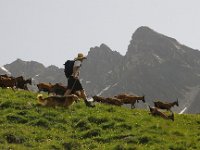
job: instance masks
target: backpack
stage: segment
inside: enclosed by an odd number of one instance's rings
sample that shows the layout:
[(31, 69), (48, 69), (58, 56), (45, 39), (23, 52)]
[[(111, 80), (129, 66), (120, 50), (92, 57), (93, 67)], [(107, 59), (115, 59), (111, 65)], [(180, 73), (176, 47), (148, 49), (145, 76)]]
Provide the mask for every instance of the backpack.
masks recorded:
[(65, 76), (68, 78), (72, 75), (73, 71), (74, 62), (76, 61), (72, 60), (67, 60), (64, 65), (64, 68)]

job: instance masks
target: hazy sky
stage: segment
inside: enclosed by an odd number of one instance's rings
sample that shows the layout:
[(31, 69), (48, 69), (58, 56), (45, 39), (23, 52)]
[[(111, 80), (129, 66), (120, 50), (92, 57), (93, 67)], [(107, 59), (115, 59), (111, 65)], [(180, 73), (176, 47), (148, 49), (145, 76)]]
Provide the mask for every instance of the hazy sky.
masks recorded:
[(200, 0), (0, 0), (0, 66), (12, 62), (18, 58), (28, 61), (34, 60), (43, 63), (46, 67), (52, 64), (62, 68), (66, 59), (73, 59), (79, 51), (87, 55), (87, 53), (91, 47), (100, 46), (101, 42), (107, 44), (111, 49), (120, 52), (123, 56), (126, 52), (132, 35), (137, 28), (141, 26), (148, 26), (158, 32), (174, 38), (183, 44), (195, 49), (200, 49)]

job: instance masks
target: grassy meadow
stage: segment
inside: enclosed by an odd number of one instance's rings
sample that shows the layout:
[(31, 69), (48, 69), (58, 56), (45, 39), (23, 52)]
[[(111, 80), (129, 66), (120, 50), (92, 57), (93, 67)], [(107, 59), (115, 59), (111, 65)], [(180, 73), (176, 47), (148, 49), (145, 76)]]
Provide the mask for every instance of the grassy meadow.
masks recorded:
[(39, 106), (37, 103), (37, 93), (20, 90), (14, 91), (10, 89), (0, 89), (0, 150), (27, 150), (31, 149), (36, 150), (187, 150), (200, 149), (200, 115), (195, 115), (175, 114), (175, 122), (158, 117), (154, 117), (148, 114), (150, 110), (132, 109), (133, 110), (127, 108), (102, 104), (96, 104), (96, 108), (89, 108), (85, 106), (83, 102), (76, 103), (68, 109), (60, 107), (54, 108), (50, 108)]

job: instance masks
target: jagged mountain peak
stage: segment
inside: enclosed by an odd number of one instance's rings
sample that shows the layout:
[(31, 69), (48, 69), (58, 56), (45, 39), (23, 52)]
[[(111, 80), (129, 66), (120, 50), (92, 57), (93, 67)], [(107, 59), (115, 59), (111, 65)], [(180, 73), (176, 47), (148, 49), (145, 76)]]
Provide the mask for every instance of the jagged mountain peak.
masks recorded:
[(111, 55), (116, 55), (120, 57), (121, 56), (122, 56), (119, 52), (115, 51), (113, 51), (110, 47), (103, 43), (99, 46), (98, 46), (90, 48), (90, 51), (88, 53), (89, 58), (91, 56), (98, 56), (96, 57), (101, 56), (107, 57)]
[[(173, 38), (166, 36), (155, 31), (149, 28), (149, 27), (144, 26), (139, 28), (134, 32), (134, 33), (130, 42), (127, 53), (126, 52), (126, 57), (130, 58), (131, 56), (139, 54), (142, 58), (143, 56), (141, 55), (145, 55), (149, 57), (149, 56), (155, 55), (161, 58), (166, 58), (168, 59), (180, 57), (181, 54), (185, 53), (185, 49), (178, 41)], [(153, 58), (155, 56), (151, 57)]]
[[(177, 45), (181, 45), (180, 44), (176, 39), (169, 37), (154, 30), (146, 26), (141, 26), (143, 27), (140, 27), (133, 33), (131, 42), (143, 43), (147, 42), (151, 43), (149, 42), (163, 42), (163, 41), (171, 43), (176, 43)], [(160, 43), (155, 43), (158, 44)]]
[(100, 46), (100, 48), (104, 49), (111, 50), (106, 44), (102, 43)]
[(60, 69), (58, 67), (54, 65), (51, 65), (46, 68), (50, 70), (55, 70)]
[(16, 60), (9, 64), (7, 64), (6, 63), (5, 68), (9, 70), (13, 76), (18, 76), (22, 75), (26, 77), (29, 77), (40, 72), (45, 69), (45, 66), (42, 64), (35, 61), (24, 61), (20, 59), (16, 59)]
[(22, 60), (22, 59), (17, 58), (16, 60), (11, 63), (12, 64), (24, 64), (28, 62)]
[(111, 48), (109, 48), (106, 44), (102, 43), (100, 46), (96, 46), (89, 49), (91, 50), (89, 52), (99, 51), (103, 52), (107, 52), (112, 51)]
[(147, 26), (142, 26), (138, 28), (137, 28), (135, 32), (136, 33), (150, 32), (157, 32), (155, 31), (149, 27)]
[(16, 64), (19, 65), (38, 65), (42, 67), (44, 67), (44, 65), (43, 64), (36, 61), (25, 61), (21, 59), (17, 58), (19, 59), (17, 59), (11, 63), (10, 62), (9, 66), (16, 65)]
[(133, 34), (132, 36), (132, 40), (140, 40), (144, 41), (149, 39), (150, 37), (153, 38), (162, 38), (167, 36), (163, 36), (165, 35), (159, 33), (152, 29), (146, 26), (142, 26), (137, 29), (136, 30)]

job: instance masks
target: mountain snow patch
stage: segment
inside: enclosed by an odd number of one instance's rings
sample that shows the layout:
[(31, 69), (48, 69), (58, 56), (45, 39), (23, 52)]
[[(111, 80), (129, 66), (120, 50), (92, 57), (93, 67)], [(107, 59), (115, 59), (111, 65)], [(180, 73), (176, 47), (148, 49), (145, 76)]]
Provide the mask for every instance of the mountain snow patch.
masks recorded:
[(112, 70), (111, 70), (107, 73), (110, 74), (112, 73)]
[(10, 72), (3, 66), (0, 68), (6, 72), (6, 74), (12, 75), (11, 74), (11, 72)]
[(186, 111), (187, 107), (185, 107), (182, 111), (181, 110), (179, 114), (182, 114)]
[(165, 61), (161, 58), (159, 58), (161, 57), (155, 54), (152, 55), (158, 60), (159, 63), (161, 63)]
[(102, 90), (102, 91), (97, 94), (97, 96), (99, 96), (109, 89), (111, 86), (112, 85), (108, 85), (107, 87)]
[(86, 81), (86, 85), (87, 84), (91, 83), (91, 81)]
[(116, 86), (117, 84), (118, 86), (118, 82), (114, 84), (112, 85), (113, 86), (109, 85), (100, 92), (96, 95), (99, 96), (112, 87)]

